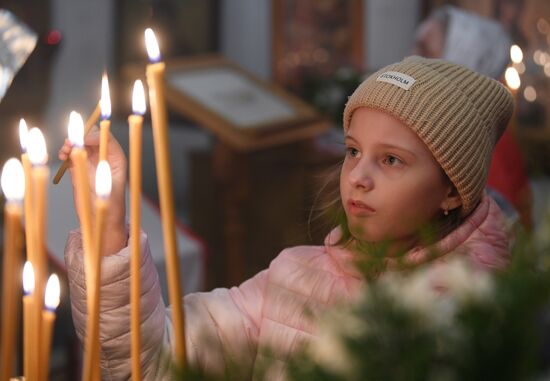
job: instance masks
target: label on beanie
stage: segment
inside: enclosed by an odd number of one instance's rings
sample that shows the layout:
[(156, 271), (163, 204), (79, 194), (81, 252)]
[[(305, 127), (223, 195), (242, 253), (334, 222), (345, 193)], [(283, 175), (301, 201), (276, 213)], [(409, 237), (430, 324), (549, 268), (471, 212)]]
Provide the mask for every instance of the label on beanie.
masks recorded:
[(392, 71), (388, 71), (381, 74), (377, 77), (376, 81), (389, 83), (397, 86), (405, 90), (409, 90), (416, 80), (410, 76), (399, 72)]

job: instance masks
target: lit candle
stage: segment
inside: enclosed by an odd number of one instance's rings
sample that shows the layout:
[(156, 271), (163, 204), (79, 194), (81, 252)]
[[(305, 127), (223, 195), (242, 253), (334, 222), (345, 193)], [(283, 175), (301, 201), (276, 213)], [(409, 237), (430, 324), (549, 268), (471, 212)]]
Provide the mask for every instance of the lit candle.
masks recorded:
[[(87, 295), (87, 307), (88, 317), (93, 314), (93, 291), (95, 287), (93, 281), (95, 279), (94, 270), (94, 248), (92, 222), (90, 187), (87, 168), (87, 154), (84, 148), (84, 126), (82, 118), (79, 113), (72, 111), (69, 119), (68, 134), (69, 140), (73, 146), (70, 157), (74, 166), (75, 182), (75, 190), (80, 219), (85, 265), (85, 272)], [(86, 356), (93, 356), (92, 343), (88, 337), (86, 340), (86, 346), (85, 361), (91, 362), (92, 358)], [(83, 376), (98, 377), (92, 373), (83, 373)], [(89, 336), (92, 327), (88, 326), (87, 332)], [(89, 369), (93, 369), (90, 362)]]
[(17, 303), (20, 299), (20, 284), (18, 285), (16, 274), (20, 271), (21, 260), (20, 256), (21, 234), (22, 201), (25, 193), (24, 171), (20, 161), (13, 158), (7, 161), (3, 168), (0, 181), (2, 189), (7, 201), (4, 210), (4, 225), (2, 295), (1, 353), (0, 366), (0, 380), (8, 380), (12, 374), (13, 362), (13, 355), (17, 350), (16, 340), (18, 333), (19, 309)]
[(33, 301), (35, 284), (34, 273), (31, 262), (27, 261), (24, 266), (23, 271), (23, 288), (24, 292), (23, 303), (23, 311), (24, 317), (23, 321), (24, 327), (23, 340), (24, 374), (25, 380), (35, 380), (36, 376), (35, 374), (37, 367), (32, 365), (31, 353), (37, 353), (33, 348), (32, 341), (35, 336), (33, 332), (34, 326), (32, 323), (32, 315), (34, 303)]
[(141, 182), (142, 130), (143, 116), (146, 110), (146, 105), (143, 84), (139, 79), (134, 82), (132, 101), (133, 114), (129, 116), (128, 121), (129, 125), (130, 155), (130, 238), (131, 260), (131, 335), (132, 380), (141, 381), (140, 354), (140, 278), (141, 249), (140, 244), (141, 218)]
[(32, 209), (33, 205), (32, 196), (32, 187), (31, 176), (32, 168), (27, 151), (28, 129), (27, 125), (24, 119), (21, 119), (19, 125), (19, 134), (21, 149), (22, 149), (21, 160), (24, 170), (26, 187), (25, 188), (24, 206), (25, 224), (25, 231), (27, 259), (33, 262), (36, 262), (36, 251), (34, 248), (35, 242), (33, 230), (32, 215)]
[[(27, 261), (30, 261), (28, 265), (32, 268), (31, 263), (37, 264), (36, 249), (35, 228), (33, 220), (33, 197), (31, 176), (32, 168), (27, 149), (29, 132), (26, 121), (22, 118), (19, 122), (19, 141), (21, 145), (21, 161), (25, 175), (25, 240), (27, 252)], [(37, 324), (39, 318), (33, 318), (34, 311), (32, 309), (35, 303), (30, 296), (22, 299), (30, 307), (25, 307), (25, 323), (32, 327), (33, 325), (29, 323), (33, 321)], [(32, 351), (27, 345), (23, 348), (25, 360), (25, 368), (38, 360), (36, 351)], [(36, 380), (36, 374), (27, 373), (36, 371), (36, 367), (30, 367), (25, 370), (26, 380)], [(36, 337), (36, 333), (29, 328), (24, 328), (24, 335), (32, 344), (32, 339)], [(32, 274), (32, 288), (34, 293), (34, 271)]]
[(51, 344), (55, 318), (55, 311), (59, 304), (60, 300), (60, 285), (59, 280), (56, 274), (52, 274), (48, 280), (46, 287), (45, 298), (44, 302), (45, 308), (42, 314), (42, 338), (40, 350), (40, 356), (41, 360), (39, 364), (40, 381), (47, 381), (49, 378), (49, 364), (51, 349)]
[[(96, 107), (86, 122), (85, 127), (84, 135), (87, 135), (91, 128), (96, 124), (100, 117), (101, 109), (99, 101)], [(70, 166), (70, 160), (66, 159), (59, 168), (53, 180), (53, 184), (58, 184), (65, 172)]]
[(102, 119), (100, 123), (100, 144), (99, 161), (107, 160), (107, 151), (110, 131), (110, 127), (111, 105), (109, 87), (107, 75), (103, 74), (102, 80), (101, 91), (101, 101), (100, 99), (101, 115)]
[(521, 82), (518, 71), (514, 68), (512, 67), (508, 67), (505, 72), (505, 77), (506, 83), (513, 95), (515, 95), (521, 84)]
[(514, 45), (511, 46), (510, 51), (510, 57), (513, 63), (518, 64), (523, 61), (523, 54), (522, 50), (519, 46), (514, 44)]
[[(92, 222), (90, 187), (87, 166), (87, 154), (84, 148), (84, 127), (82, 118), (79, 113), (72, 111), (69, 118), (68, 133), (68, 137), (73, 147), (70, 156), (72, 162), (74, 166), (75, 178), (75, 191), (80, 220), (84, 255), (86, 272), (86, 284), (88, 292), (92, 288), (90, 271), (93, 267), (92, 263), (93, 249)], [(88, 308), (91, 301), (88, 294)]]
[(19, 124), (19, 135), (22, 152), (26, 154), (27, 148), (28, 131), (28, 127), (26, 121), (22, 118), (21, 117)]
[(167, 119), (164, 95), (164, 79), (165, 65), (161, 60), (159, 48), (153, 31), (149, 27), (145, 32), (146, 46), (150, 62), (145, 69), (148, 83), (155, 151), (155, 157), (164, 242), (166, 259), (165, 263), (168, 276), (169, 297), (172, 310), (173, 324), (175, 340), (175, 361), (182, 368), (185, 364), (185, 347), (184, 316), (182, 306), (182, 296), (175, 230), (175, 222), (170, 159), (167, 131)]
[(505, 77), (506, 83), (513, 97), (514, 105), (514, 109), (509, 126), (513, 134), (516, 134), (517, 126), (518, 104), (517, 98), (517, 94), (518, 90), (521, 85), (520, 77), (518, 71), (513, 67), (508, 67), (505, 72)]
[[(40, 330), (42, 329), (41, 323), (44, 298), (44, 290), (46, 282), (47, 260), (45, 247), (47, 187), (49, 175), (49, 170), (46, 165), (47, 159), (47, 153), (46, 144), (42, 132), (37, 128), (31, 128), (28, 134), (27, 147), (29, 159), (32, 165), (31, 180), (31, 184), (33, 191), (32, 221), (33, 227), (34, 243), (36, 251), (35, 256), (35, 261), (31, 261), (35, 276), (35, 291), (33, 319), (33, 323), (36, 327), (34, 345), (39, 348), (42, 337)], [(33, 364), (38, 364), (34, 359)]]
[(95, 202), (95, 227), (93, 267), (90, 273), (92, 286), (88, 295), (89, 295), (92, 301), (88, 315), (87, 328), (86, 348), (84, 364), (84, 380), (89, 381), (100, 381), (100, 360), (99, 327), (100, 293), (101, 271), (101, 263), (103, 244), (103, 237), (105, 217), (108, 209), (108, 203), (111, 191), (112, 183), (110, 168), (107, 161), (100, 161), (96, 169), (95, 188), (97, 196)]

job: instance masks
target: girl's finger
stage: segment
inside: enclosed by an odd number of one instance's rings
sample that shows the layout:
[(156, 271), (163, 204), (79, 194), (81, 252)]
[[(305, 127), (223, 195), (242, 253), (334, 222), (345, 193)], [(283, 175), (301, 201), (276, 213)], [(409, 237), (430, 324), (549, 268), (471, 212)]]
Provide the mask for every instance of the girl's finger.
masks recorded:
[(72, 144), (71, 146), (70, 142), (66, 142), (61, 148), (60, 151), (68, 153), (69, 152), (72, 150)]
[(70, 153), (72, 149), (72, 146), (70, 142), (66, 137), (64, 141), (64, 142), (60, 149), (58, 151), (58, 156), (60, 160), (65, 160), (66, 158)]
[(97, 126), (93, 126), (85, 137), (84, 142), (85, 146), (95, 146), (99, 145), (100, 139), (100, 134), (99, 130)]
[(72, 147), (65, 144), (61, 148), (58, 152), (58, 156), (60, 160), (66, 160), (66, 159), (70, 154), (72, 150)]

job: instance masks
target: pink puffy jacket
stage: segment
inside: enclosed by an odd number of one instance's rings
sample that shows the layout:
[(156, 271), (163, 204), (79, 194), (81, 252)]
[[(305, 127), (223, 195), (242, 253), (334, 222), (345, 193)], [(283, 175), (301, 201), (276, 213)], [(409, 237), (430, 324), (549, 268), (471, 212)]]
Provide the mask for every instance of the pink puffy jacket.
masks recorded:
[[(282, 379), (285, 362), (290, 354), (306, 341), (316, 338), (314, 316), (332, 304), (354, 300), (364, 282), (352, 263), (355, 254), (333, 244), (339, 233), (336, 229), (328, 235), (324, 246), (301, 246), (285, 250), (273, 260), (268, 268), (237, 287), (187, 295), (184, 299), (186, 326), (187, 354), (190, 361), (204, 369), (222, 371), (236, 360), (249, 379), (262, 368), (263, 360), (270, 359), (269, 379)], [(100, 335), (102, 380), (130, 380), (130, 358), (129, 251), (126, 247), (118, 253), (103, 259), (102, 270)], [(500, 210), (492, 199), (485, 197), (474, 212), (460, 227), (435, 245), (444, 255), (433, 261), (442, 264), (453, 255), (467, 255), (476, 267), (483, 269), (504, 267), (508, 260), (508, 240)], [(156, 271), (149, 251), (146, 236), (142, 234), (143, 257), (141, 268), (142, 299), (141, 314), (142, 349), (141, 358), (143, 380), (170, 380), (163, 372), (162, 363), (171, 348), (171, 310), (164, 305)], [(73, 317), (77, 333), (81, 340), (85, 335), (86, 307), (82, 247), (79, 232), (71, 232), (67, 243), (65, 255), (68, 269)], [(407, 258), (412, 262), (421, 263), (427, 252), (424, 248), (409, 251)]]

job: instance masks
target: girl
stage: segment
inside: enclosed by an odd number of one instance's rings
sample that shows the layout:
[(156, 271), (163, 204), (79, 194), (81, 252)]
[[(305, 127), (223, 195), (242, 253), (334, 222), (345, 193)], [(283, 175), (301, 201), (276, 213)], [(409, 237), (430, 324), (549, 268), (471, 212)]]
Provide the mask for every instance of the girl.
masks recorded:
[[(385, 243), (386, 255), (377, 275), (400, 269), (400, 265), (438, 267), (455, 256), (464, 256), (479, 270), (505, 267), (508, 257), (508, 240), (499, 208), (483, 191), (492, 150), (512, 114), (513, 102), (510, 93), (498, 82), (460, 66), (439, 60), (410, 57), (401, 62), (385, 67), (365, 80), (349, 99), (344, 112), (344, 131), (347, 150), (340, 174), (340, 204), (345, 220), (329, 233), (323, 246), (301, 246), (285, 250), (276, 257), (268, 268), (237, 287), (187, 295), (183, 300), (186, 318), (186, 337), (189, 362), (207, 370), (223, 372), (235, 359), (248, 380), (260, 371), (262, 360), (270, 359), (269, 379), (283, 379), (285, 361), (302, 343), (316, 340), (315, 316), (337, 302), (352, 302), (366, 280), (356, 268), (354, 261), (370, 257), (381, 243)], [(113, 211), (106, 230), (112, 237), (102, 264), (101, 341), (103, 380), (125, 380), (130, 378), (129, 291), (129, 253), (124, 215), (125, 158), (118, 144), (111, 138), (109, 159), (116, 177), (114, 194), (119, 208)], [(161, 298), (158, 280), (148, 247), (146, 235), (142, 233), (142, 369), (145, 380), (166, 379), (159, 364), (163, 354), (171, 349), (171, 314)], [(78, 336), (85, 337), (86, 307), (82, 247), (79, 232), (71, 232), (66, 248), (73, 316)], [(427, 225), (436, 226), (436, 234), (430, 244), (422, 244), (422, 230)], [(98, 138), (94, 134), (87, 139), (91, 162), (96, 162)], [(61, 149), (59, 157), (64, 160), (71, 150), (67, 144)]]

